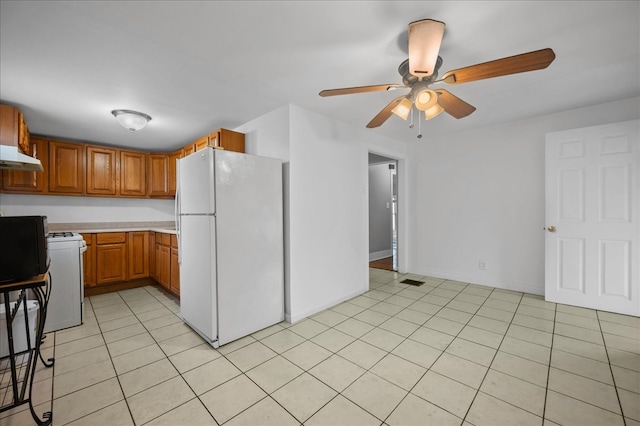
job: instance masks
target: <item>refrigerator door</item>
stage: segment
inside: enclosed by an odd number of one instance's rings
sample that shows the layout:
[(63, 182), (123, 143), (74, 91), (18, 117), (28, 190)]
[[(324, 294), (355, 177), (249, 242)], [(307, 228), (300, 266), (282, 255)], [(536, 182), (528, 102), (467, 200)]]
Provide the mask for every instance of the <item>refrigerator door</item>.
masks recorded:
[(181, 244), (179, 250), (181, 250), (180, 279), (180, 299), (181, 315), (184, 321), (211, 344), (218, 339), (217, 330), (217, 308), (216, 273), (216, 238), (215, 217), (211, 215), (184, 215), (180, 217), (181, 223)]
[(188, 214), (206, 214), (215, 212), (215, 197), (213, 192), (214, 166), (213, 158), (214, 154), (213, 148), (206, 148), (179, 160), (178, 174), (179, 190), (179, 214), (183, 215)]
[(215, 176), (217, 247), (219, 345), (224, 344), (282, 321), (284, 317), (283, 217), (282, 190), (282, 164), (280, 160), (225, 151), (215, 151)]

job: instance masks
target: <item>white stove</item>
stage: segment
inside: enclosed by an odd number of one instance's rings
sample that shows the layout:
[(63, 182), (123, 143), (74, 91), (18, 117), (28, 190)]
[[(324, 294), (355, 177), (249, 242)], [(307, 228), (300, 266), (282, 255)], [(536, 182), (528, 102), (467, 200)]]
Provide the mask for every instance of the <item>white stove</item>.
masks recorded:
[(83, 254), (87, 248), (85, 241), (79, 233), (69, 232), (49, 232), (47, 241), (50, 264), (49, 272), (51, 281), (51, 293), (47, 309), (44, 331), (46, 333), (82, 324), (84, 289)]

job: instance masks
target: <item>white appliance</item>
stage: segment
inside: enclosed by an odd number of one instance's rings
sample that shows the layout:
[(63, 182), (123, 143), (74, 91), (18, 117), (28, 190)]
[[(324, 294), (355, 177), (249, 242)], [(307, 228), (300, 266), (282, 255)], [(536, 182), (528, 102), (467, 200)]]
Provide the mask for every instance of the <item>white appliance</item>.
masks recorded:
[(50, 266), (49, 270), (51, 282), (50, 298), (48, 304), (44, 332), (47, 333), (82, 324), (82, 320), (84, 293), (84, 282), (82, 253), (86, 251), (87, 247), (85, 242), (80, 234), (69, 232), (49, 232), (47, 241)]
[(176, 204), (176, 226), (178, 237), (180, 272), (180, 305), (182, 319), (213, 346), (217, 347), (282, 321), (284, 317), (284, 289), (282, 167), (282, 160), (214, 149), (209, 147), (178, 160)]

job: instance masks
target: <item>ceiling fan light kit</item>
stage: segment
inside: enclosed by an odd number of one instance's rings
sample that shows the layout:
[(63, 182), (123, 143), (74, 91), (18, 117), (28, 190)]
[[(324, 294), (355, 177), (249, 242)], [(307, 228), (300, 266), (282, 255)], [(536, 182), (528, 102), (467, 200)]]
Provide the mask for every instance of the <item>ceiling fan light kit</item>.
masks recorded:
[(412, 102), (409, 98), (405, 97), (392, 109), (392, 113), (396, 115), (406, 121), (413, 106)]
[(456, 119), (464, 118), (474, 112), (476, 108), (446, 90), (440, 88), (432, 89), (430, 85), (443, 83), (452, 85), (543, 69), (548, 67), (555, 60), (555, 54), (552, 49), (547, 48), (478, 64), (446, 72), (442, 79), (438, 80), (438, 71), (443, 62), (439, 52), (445, 28), (444, 22), (429, 19), (425, 19), (409, 23), (408, 36), (409, 58), (401, 63), (398, 69), (404, 85), (392, 84), (376, 85), (324, 90), (319, 93), (322, 97), (400, 89), (410, 89), (409, 94), (394, 99), (386, 106), (367, 124), (366, 128), (374, 128), (383, 124), (393, 113), (406, 121), (414, 105), (418, 110), (423, 111), (426, 120), (437, 117), (443, 110)]
[(429, 120), (436, 117), (437, 116), (445, 110), (436, 102), (432, 106), (425, 110), (424, 109), (425, 120)]

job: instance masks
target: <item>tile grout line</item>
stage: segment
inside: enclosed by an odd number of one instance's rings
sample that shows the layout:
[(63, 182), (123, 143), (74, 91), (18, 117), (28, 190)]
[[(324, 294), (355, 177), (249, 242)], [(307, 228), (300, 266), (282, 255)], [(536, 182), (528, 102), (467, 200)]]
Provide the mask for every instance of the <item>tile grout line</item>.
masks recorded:
[(603, 339), (603, 344), (607, 358), (612, 379), (614, 388), (620, 409), (621, 416), (624, 424), (626, 426), (626, 418), (624, 409), (621, 401), (615, 376), (613, 372), (613, 368), (604, 336), (604, 331), (603, 333), (599, 312), (601, 311), (595, 310), (597, 321), (598, 319), (598, 325), (602, 339)]
[(552, 332), (551, 344), (549, 356), (549, 364), (547, 370), (547, 376), (545, 390), (545, 395), (543, 409), (543, 423), (546, 417), (547, 403), (549, 391), (549, 385), (551, 370), (553, 355), (553, 344), (555, 340), (556, 332), (555, 334), (556, 322), (556, 318), (558, 309), (557, 308), (557, 304), (556, 302), (554, 312), (554, 316)]

